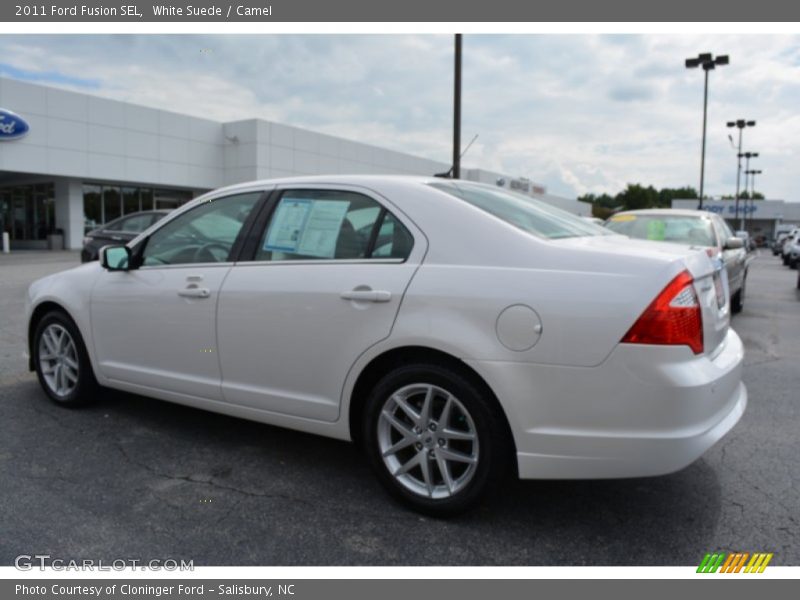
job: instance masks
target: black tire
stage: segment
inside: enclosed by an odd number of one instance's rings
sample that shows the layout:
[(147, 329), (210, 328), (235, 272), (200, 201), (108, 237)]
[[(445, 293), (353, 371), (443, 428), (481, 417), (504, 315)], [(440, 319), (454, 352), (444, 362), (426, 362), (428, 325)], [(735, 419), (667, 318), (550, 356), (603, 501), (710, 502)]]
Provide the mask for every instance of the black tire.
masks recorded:
[[(46, 314), (38, 323), (33, 336), (32, 353), (35, 370), (41, 386), (50, 399), (58, 405), (66, 407), (74, 407), (86, 405), (95, 402), (99, 389), (83, 340), (77, 327), (69, 316), (61, 311), (55, 310)], [(47, 344), (42, 339), (46, 331), (60, 331), (59, 327), (66, 331), (74, 345), (74, 357), (70, 359), (77, 363), (77, 369), (70, 368), (70, 372), (77, 375), (76, 381), (72, 382), (71, 390), (63, 394), (58, 394), (49, 381), (43, 369), (52, 365), (43, 365), (42, 361), (45, 355), (40, 350), (43, 344)], [(66, 369), (62, 363), (61, 370)]]
[[(489, 493), (498, 489), (509, 474), (514, 463), (514, 448), (507, 422), (496, 400), (481, 383), (457, 369), (441, 364), (410, 364), (396, 368), (383, 377), (373, 388), (366, 399), (362, 423), (362, 440), (370, 464), (380, 481), (392, 496), (418, 512), (437, 517), (451, 516), (472, 508)], [(447, 398), (443, 391), (456, 401), (451, 403), (450, 418), (438, 429), (420, 428), (421, 433), (415, 433), (413, 422), (393, 399), (408, 393), (407, 405), (422, 408), (424, 386), (432, 389), (431, 416), (435, 426), (441, 422)], [(382, 448), (396, 443), (391, 436), (398, 435), (404, 440), (413, 439), (397, 430), (381, 412), (390, 405), (394, 415), (406, 420), (405, 424), (417, 442), (384, 458)], [(411, 456), (420, 465), (397, 477), (393, 475), (387, 462), (395, 461), (399, 465), (405, 456)], [(424, 496), (421, 490), (414, 491), (410, 486), (424, 485), (421, 462), (427, 462), (432, 486), (433, 491)], [(465, 432), (475, 431), (476, 447), (472, 441), (444, 438), (463, 427)], [(463, 465), (460, 461), (452, 461), (444, 455), (453, 450), (463, 457), (469, 454), (475, 458), (476, 463)], [(439, 460), (445, 460), (444, 469), (454, 488), (448, 488)]]
[(784, 266), (787, 266), (789, 263), (788, 256), (786, 255), (782, 255), (782, 262)]
[(743, 278), (741, 288), (731, 297), (731, 308), (733, 313), (736, 314), (740, 313), (742, 311), (744, 304), (746, 288), (746, 273)]

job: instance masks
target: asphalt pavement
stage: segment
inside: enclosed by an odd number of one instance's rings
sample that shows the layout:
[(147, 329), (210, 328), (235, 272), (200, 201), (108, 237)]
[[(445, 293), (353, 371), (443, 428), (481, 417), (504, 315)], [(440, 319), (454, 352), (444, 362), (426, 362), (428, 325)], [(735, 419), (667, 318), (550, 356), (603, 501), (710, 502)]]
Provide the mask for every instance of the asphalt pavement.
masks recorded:
[(181, 559), (204, 565), (697, 565), (707, 551), (774, 552), (773, 565), (800, 565), (800, 446), (798, 439), (800, 392), (800, 294), (795, 288), (796, 275), (766, 251), (752, 262), (744, 311), (732, 321), (748, 348), (743, 377), (751, 395), (747, 412), (732, 432), (700, 459), (682, 471), (664, 477), (601, 481), (528, 481), (511, 484), (500, 497), (459, 518), (439, 520), (418, 516), (388, 498), (352, 445), (114, 391), (104, 391), (99, 403), (81, 410), (62, 409), (48, 401), (20, 355), (25, 345), (22, 305), (25, 288), (34, 278), (78, 263), (76, 253), (22, 253), (0, 257), (0, 562), (9, 566), (19, 554), (45, 554), (64, 559)]

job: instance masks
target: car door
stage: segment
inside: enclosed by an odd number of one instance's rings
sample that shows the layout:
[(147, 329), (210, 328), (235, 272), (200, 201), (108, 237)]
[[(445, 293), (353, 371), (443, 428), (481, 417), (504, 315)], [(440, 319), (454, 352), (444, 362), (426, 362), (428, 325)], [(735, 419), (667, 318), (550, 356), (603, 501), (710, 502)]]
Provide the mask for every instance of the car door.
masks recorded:
[(389, 335), (405, 291), (426, 251), (425, 236), (384, 200), (366, 190), (310, 186), (301, 188), (283, 188), (275, 192), (252, 244), (251, 260), (237, 263), (226, 278), (220, 297), (217, 322), (224, 397), (227, 402), (271, 412), (330, 422), (337, 420), (341, 393), (348, 370), (365, 350)]
[(735, 237), (732, 231), (722, 218), (715, 216), (713, 220), (719, 241), (718, 243), (722, 257), (728, 276), (731, 292), (734, 293), (741, 288), (747, 251), (743, 248), (726, 249), (725, 246), (728, 239)]
[(235, 243), (242, 238), (254, 215), (254, 209), (264, 196), (260, 190), (217, 198), (197, 205), (163, 224), (135, 248), (134, 261), (141, 265), (129, 271), (104, 271), (98, 279), (91, 294), (91, 316), (93, 341), (100, 371), (113, 382), (210, 399), (220, 399), (220, 377), (215, 325), (215, 312), (221, 286), (231, 267)]

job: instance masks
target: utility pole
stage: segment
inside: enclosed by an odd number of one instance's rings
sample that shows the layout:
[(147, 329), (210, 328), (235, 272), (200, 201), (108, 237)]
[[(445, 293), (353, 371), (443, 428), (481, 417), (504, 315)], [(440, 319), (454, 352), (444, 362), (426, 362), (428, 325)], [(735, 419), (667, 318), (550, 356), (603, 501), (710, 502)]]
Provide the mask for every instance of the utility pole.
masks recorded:
[(460, 178), (461, 138), (461, 81), (462, 59), (462, 34), (455, 34), (455, 50), (454, 73), (454, 110), (453, 139), (453, 153), (452, 176), (455, 180)]

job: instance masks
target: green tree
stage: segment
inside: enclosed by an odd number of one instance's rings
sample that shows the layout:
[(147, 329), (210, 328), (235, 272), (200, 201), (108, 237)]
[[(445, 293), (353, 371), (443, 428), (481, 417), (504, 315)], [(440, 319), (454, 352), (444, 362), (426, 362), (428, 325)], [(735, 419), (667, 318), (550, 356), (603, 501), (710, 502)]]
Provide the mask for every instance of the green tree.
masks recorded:
[(671, 207), (672, 200), (679, 199), (697, 199), (699, 196), (697, 190), (692, 187), (687, 186), (679, 188), (664, 188), (659, 191), (659, 207)]
[(604, 219), (608, 218), (620, 204), (615, 197), (605, 194), (597, 195), (590, 193), (577, 197), (578, 201), (589, 203), (592, 205), (592, 216)]
[(658, 206), (659, 195), (653, 186), (645, 187), (639, 184), (628, 184), (625, 190), (616, 196), (620, 203), (626, 210), (634, 210)]

